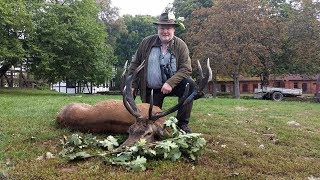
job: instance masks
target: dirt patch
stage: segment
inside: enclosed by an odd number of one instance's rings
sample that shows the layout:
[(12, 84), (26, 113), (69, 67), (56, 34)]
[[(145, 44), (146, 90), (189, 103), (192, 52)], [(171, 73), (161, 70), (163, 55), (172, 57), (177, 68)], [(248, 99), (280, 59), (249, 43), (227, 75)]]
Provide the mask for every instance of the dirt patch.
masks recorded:
[(63, 173), (70, 173), (78, 171), (78, 168), (74, 166), (70, 166), (72, 167), (64, 167), (60, 168), (60, 170), (59, 171)]
[(235, 110), (240, 111), (246, 111), (250, 109), (244, 107), (238, 106), (237, 107), (236, 105)]
[(53, 152), (57, 152), (60, 144), (60, 141), (58, 140), (48, 140), (46, 141), (41, 141), (34, 143), (38, 146), (41, 147), (47, 151)]

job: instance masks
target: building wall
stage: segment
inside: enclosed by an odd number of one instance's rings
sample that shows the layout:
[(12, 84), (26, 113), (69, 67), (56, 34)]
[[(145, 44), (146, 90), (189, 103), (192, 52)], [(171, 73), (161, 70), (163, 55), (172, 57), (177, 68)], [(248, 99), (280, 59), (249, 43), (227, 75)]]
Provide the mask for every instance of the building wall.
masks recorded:
[[(316, 80), (283, 80), (285, 81), (279, 80), (273, 80), (275, 81), (270, 81), (270, 86), (274, 87), (289, 88), (291, 89), (296, 88), (302, 89), (304, 94), (314, 94), (316, 91)], [(258, 81), (250, 81), (240, 80), (240, 93), (243, 94), (249, 94), (254, 93), (254, 89), (257, 88), (261, 88), (261, 82), (257, 80)], [(233, 82), (231, 81), (218, 81), (217, 84), (217, 91), (221, 93), (232, 93), (233, 91)], [(209, 83), (208, 88), (209, 91), (212, 95), (213, 91), (214, 87), (213, 88), (213, 83)]]
[(73, 94), (83, 93), (88, 94), (94, 94), (98, 93), (105, 92), (109, 91), (109, 85), (107, 84), (99, 85), (101, 86), (91, 85), (90, 83), (86, 84), (71, 83), (61, 82), (60, 83), (52, 84), (50, 88), (55, 91), (64, 93)]

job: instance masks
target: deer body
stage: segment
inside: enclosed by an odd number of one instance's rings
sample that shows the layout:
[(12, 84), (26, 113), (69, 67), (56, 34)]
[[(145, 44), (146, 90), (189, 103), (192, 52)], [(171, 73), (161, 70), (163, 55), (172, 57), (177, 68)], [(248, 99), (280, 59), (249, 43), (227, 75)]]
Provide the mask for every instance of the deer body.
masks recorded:
[[(61, 127), (65, 127), (72, 130), (78, 130), (82, 132), (99, 133), (104, 133), (108, 132), (115, 133), (127, 133), (130, 126), (136, 122), (136, 117), (129, 113), (123, 104), (123, 100), (107, 100), (99, 102), (94, 105), (92, 105), (81, 103), (73, 103), (66, 106), (61, 110), (56, 118), (57, 124)], [(142, 115), (147, 116), (148, 112), (149, 104), (145, 103), (140, 103), (142, 104), (137, 104), (138, 109), (140, 110)], [(154, 122), (157, 126), (162, 127), (166, 119), (163, 117)], [(161, 112), (161, 109), (155, 106), (152, 111), (155, 113), (157, 112)]]

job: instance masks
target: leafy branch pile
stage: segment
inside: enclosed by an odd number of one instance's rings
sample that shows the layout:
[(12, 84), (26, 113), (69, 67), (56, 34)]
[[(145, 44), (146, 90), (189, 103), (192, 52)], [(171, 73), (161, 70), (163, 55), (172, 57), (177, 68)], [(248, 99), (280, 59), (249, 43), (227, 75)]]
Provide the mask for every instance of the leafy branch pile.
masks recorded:
[(162, 159), (174, 161), (181, 159), (196, 160), (199, 154), (206, 144), (206, 140), (198, 133), (193, 133), (187, 134), (176, 127), (177, 119), (172, 116), (165, 124), (166, 128), (171, 132), (166, 136), (164, 140), (151, 143), (147, 143), (145, 139), (141, 139), (134, 145), (130, 147), (118, 148), (119, 144), (117, 139), (112, 136), (108, 136), (105, 140), (100, 140), (90, 134), (83, 137), (77, 134), (72, 134), (69, 138), (65, 137), (61, 142), (64, 149), (59, 153), (62, 157), (66, 158), (70, 161), (78, 159), (86, 159), (92, 157), (100, 157), (108, 164), (125, 166), (127, 169), (135, 171), (142, 171), (146, 170), (147, 163), (147, 159)]

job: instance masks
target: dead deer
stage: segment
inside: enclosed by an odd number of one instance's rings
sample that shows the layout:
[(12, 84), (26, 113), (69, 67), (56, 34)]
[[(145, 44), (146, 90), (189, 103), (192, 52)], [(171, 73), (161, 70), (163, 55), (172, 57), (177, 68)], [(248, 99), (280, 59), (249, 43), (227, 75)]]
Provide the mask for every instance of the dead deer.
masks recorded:
[(203, 77), (201, 66), (198, 67), (202, 78), (199, 89), (188, 96), (189, 90), (189, 86), (187, 85), (183, 96), (177, 104), (166, 111), (162, 111), (159, 107), (153, 106), (153, 102), (151, 100), (150, 104), (145, 103), (137, 104), (135, 103), (132, 91), (132, 83), (139, 71), (144, 67), (144, 62), (134, 71), (132, 75), (128, 76), (125, 85), (123, 92), (123, 100), (108, 100), (100, 102), (94, 105), (90, 105), (81, 103), (73, 103), (66, 106), (60, 111), (56, 118), (56, 121), (59, 126), (68, 128), (72, 130), (78, 130), (82, 132), (99, 133), (104, 133), (108, 132), (115, 133), (124, 133), (128, 132), (129, 136), (122, 146), (130, 146), (142, 138), (149, 142), (160, 140), (164, 132), (164, 124), (166, 120), (165, 116), (178, 110), (180, 107), (194, 99), (201, 97), (203, 94), (203, 90), (209, 79), (211, 69), (208, 62), (208, 72), (206, 77)]

